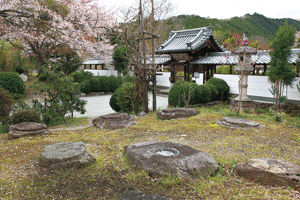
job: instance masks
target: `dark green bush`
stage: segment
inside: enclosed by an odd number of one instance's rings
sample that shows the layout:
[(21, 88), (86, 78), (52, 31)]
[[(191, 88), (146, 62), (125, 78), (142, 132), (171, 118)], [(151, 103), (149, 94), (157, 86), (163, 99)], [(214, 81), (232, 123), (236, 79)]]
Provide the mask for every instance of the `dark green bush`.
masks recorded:
[(135, 82), (135, 76), (126, 75), (125, 78), (125, 82), (131, 82), (131, 83)]
[(217, 99), (223, 101), (223, 100), (227, 100), (229, 95), (230, 88), (228, 84), (222, 79), (216, 78), (212, 78), (207, 81), (206, 85), (211, 84), (215, 86), (216, 86), (217, 90), (218, 90), (218, 94)]
[(16, 98), (20, 98), (20, 96), (24, 95), (25, 91), (25, 84), (22, 79), (21, 79), (17, 73), (7, 72), (3, 72), (1, 73), (0, 74), (0, 86), (4, 89), (10, 92), (11, 96), (16, 99)]
[(197, 101), (197, 103), (206, 103), (210, 101), (211, 99), (211, 92), (210, 88), (206, 85), (197, 85), (197, 87), (195, 89), (195, 98)]
[(286, 114), (288, 114), (292, 117), (300, 116), (300, 107), (299, 105), (288, 102), (287, 102), (283, 104), (282, 107), (282, 108)]
[[(124, 112), (128, 113), (132, 113), (133, 111), (132, 102), (132, 98), (134, 95), (134, 91), (135, 87), (134, 83), (125, 83), (121, 85), (113, 94), (117, 96), (112, 97), (116, 99), (111, 99), (110, 104), (111, 102), (111, 107), (116, 111)], [(142, 106), (142, 98), (139, 98), (139, 102), (138, 103), (140, 109)], [(119, 109), (120, 107), (120, 111)]]
[(7, 121), (11, 110), (12, 104), (13, 106), (12, 98), (8, 91), (4, 90), (0, 85), (0, 121), (4, 122), (5, 124)]
[(189, 92), (191, 89), (191, 95), (190, 99), (191, 104), (193, 104), (195, 103), (194, 96), (195, 95), (193, 91), (195, 90), (193, 89), (197, 86), (195, 83), (191, 84), (185, 81), (179, 81), (175, 83), (171, 88), (168, 95), (168, 100), (169, 106), (174, 107), (183, 107), (187, 106), (185, 105), (188, 100)]
[(263, 109), (263, 108), (258, 107), (256, 108), (255, 109), (255, 113), (262, 114), (262, 113), (266, 113), (269, 111), (267, 109)]
[(211, 100), (210, 101), (218, 100), (217, 99), (218, 95), (218, 91), (216, 86), (211, 84), (206, 84), (206, 86), (208, 86), (210, 88), (211, 92)]
[(82, 72), (76, 72), (72, 73), (73, 80), (76, 82), (81, 83), (87, 80), (90, 80), (93, 76), (91, 72), (86, 72), (80, 71)]
[(113, 110), (117, 112), (121, 111), (121, 109), (119, 105), (117, 103), (117, 96), (119, 95), (120, 91), (122, 88), (123, 87), (118, 87), (114, 92), (110, 99), (110, 103), (109, 101), (110, 106)]
[(80, 92), (87, 94), (90, 94), (88, 93), (92, 92), (92, 87), (90, 81), (87, 80), (85, 81), (82, 83), (81, 82), (80, 88)]
[(22, 68), (24, 67), (19, 66), (17, 67), (16, 67), (15, 71), (20, 74), (22, 74), (26, 71)]
[(45, 82), (47, 80), (48, 76), (45, 74), (41, 74), (38, 79), (40, 82)]
[(101, 92), (106, 92), (104, 93), (109, 92), (110, 92), (110, 81), (109, 77), (105, 76), (99, 76), (98, 78), (101, 85)]
[(36, 110), (28, 108), (26, 109), (19, 110), (12, 115), (12, 123), (15, 124), (25, 122), (35, 122), (39, 123), (41, 122), (41, 118), (39, 113)]
[(114, 92), (122, 83), (122, 79), (119, 79), (118, 77), (111, 75), (110, 77), (109, 75), (110, 90), (109, 92)]
[(92, 92), (102, 92), (102, 85), (99, 78), (97, 77), (92, 77), (89, 81), (91, 85), (92, 89)]

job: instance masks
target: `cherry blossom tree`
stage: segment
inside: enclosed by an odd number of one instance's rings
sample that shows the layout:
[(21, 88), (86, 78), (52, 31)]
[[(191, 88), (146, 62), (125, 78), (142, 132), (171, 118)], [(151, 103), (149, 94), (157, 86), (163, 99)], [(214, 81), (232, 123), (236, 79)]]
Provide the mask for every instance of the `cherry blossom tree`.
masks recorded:
[(113, 48), (107, 37), (107, 32), (116, 26), (115, 11), (107, 9), (103, 6), (98, 5), (96, 0), (6, 0), (0, 0), (0, 38), (8, 40), (14, 46), (23, 50), (23, 52), (32, 56), (36, 59), (36, 65), (39, 70), (46, 61), (51, 60), (51, 57), (64, 49), (70, 49), (82, 56), (95, 57), (107, 60), (111, 55)]

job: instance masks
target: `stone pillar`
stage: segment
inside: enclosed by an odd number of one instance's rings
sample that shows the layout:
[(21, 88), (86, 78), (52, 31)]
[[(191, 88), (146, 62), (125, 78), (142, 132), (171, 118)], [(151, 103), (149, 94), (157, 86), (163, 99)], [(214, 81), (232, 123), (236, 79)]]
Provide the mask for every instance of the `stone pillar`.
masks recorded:
[(254, 111), (255, 107), (255, 106), (251, 99), (247, 97), (248, 77), (249, 74), (253, 73), (253, 67), (251, 63), (251, 55), (257, 54), (257, 50), (253, 48), (248, 46), (248, 44), (249, 44), (247, 39), (244, 34), (243, 45), (234, 53), (237, 55), (238, 59), (238, 64), (235, 68), (235, 70), (239, 76), (239, 80), (238, 84), (239, 88), (239, 97), (235, 98), (232, 102), (231, 106), (230, 107), (235, 110), (249, 110)]

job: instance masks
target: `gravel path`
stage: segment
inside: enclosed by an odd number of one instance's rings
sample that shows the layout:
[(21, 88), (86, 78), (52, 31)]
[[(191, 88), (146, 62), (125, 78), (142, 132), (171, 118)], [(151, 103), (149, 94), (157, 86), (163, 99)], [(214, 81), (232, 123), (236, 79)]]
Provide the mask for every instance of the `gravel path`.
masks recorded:
[[(109, 103), (111, 95), (101, 95), (103, 96), (84, 97), (80, 98), (87, 101), (85, 108), (88, 111), (84, 114), (83, 115), (77, 112), (74, 113), (74, 117), (87, 117), (91, 118), (96, 117), (107, 114), (114, 113), (115, 111), (110, 107)], [(168, 103), (168, 98), (166, 97), (157, 96), (157, 109), (163, 109), (167, 107)], [(149, 108), (152, 109), (152, 96), (150, 92), (149, 95)]]

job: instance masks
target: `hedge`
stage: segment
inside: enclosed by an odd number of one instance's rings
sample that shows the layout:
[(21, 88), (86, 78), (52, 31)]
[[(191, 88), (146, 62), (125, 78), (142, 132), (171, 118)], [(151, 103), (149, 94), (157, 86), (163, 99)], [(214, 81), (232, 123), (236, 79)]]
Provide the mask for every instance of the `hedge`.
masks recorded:
[(213, 85), (217, 88), (218, 92), (217, 100), (227, 100), (229, 95), (230, 88), (226, 81), (222, 80), (224, 79), (214, 78), (212, 78), (207, 81), (206, 85), (212, 84)]
[(21, 79), (17, 73), (7, 72), (3, 72), (1, 73), (0, 74), (0, 86), (4, 89), (8, 91), (9, 91), (13, 98), (17, 99), (21, 97), (20, 96), (24, 95), (25, 91), (25, 84), (23, 80)]

